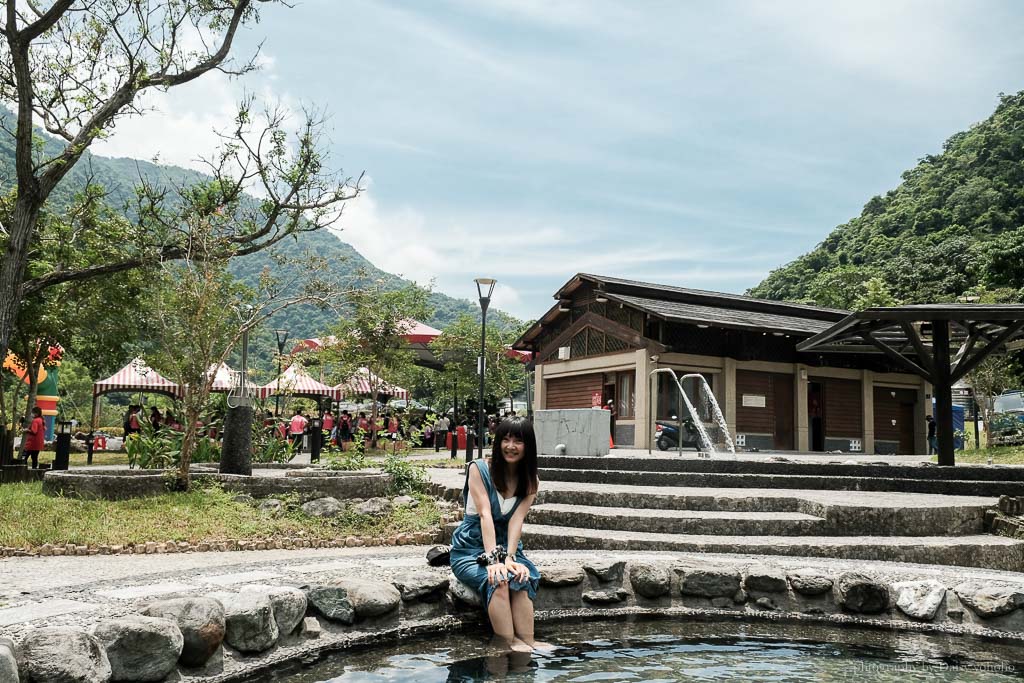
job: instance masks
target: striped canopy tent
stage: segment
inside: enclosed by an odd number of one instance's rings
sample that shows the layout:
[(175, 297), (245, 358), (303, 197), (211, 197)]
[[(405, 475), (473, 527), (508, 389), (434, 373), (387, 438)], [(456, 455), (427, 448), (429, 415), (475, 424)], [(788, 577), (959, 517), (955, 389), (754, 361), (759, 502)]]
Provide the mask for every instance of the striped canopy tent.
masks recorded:
[(212, 374), (214, 377), (211, 392), (228, 393), (234, 388), (237, 381), (235, 376), (236, 374), (225, 362), (218, 365), (211, 365), (207, 372), (207, 376)]
[(266, 398), (277, 393), (316, 398), (327, 397), (338, 401), (342, 396), (337, 387), (331, 387), (313, 379), (300, 365), (294, 364), (289, 367), (277, 378), (257, 389), (257, 395), (261, 398)]
[(110, 377), (93, 383), (93, 392), (94, 398), (107, 393), (120, 391), (164, 394), (176, 398), (180, 398), (182, 394), (181, 388), (175, 383), (165, 378), (151, 368), (140, 358), (136, 358)]
[(405, 400), (409, 400), (409, 392), (405, 389), (387, 382), (373, 373), (366, 367), (357, 368), (356, 374), (349, 381), (338, 384), (334, 389), (338, 390), (343, 398), (359, 395), (372, 396), (374, 386), (376, 386), (380, 395)]
[(108, 378), (93, 383), (93, 404), (91, 425), (94, 430), (97, 426), (97, 420), (99, 413), (99, 401), (101, 396), (108, 393), (121, 392), (157, 393), (169, 396), (175, 399), (181, 398), (183, 392), (179, 385), (165, 378), (148, 366), (142, 358), (136, 358)]

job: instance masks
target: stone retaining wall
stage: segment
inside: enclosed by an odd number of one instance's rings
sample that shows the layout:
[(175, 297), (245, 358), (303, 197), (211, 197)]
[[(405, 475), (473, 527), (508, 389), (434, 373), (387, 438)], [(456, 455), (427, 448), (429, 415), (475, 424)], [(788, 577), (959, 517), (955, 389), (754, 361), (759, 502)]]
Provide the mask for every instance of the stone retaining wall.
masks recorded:
[[(442, 631), (483, 620), (480, 595), (454, 579), (447, 568), (424, 568), (406, 569), (385, 578), (318, 573), (308, 585), (254, 585), (182, 595), (134, 605), (134, 614), (118, 614), (85, 627), (31, 628), (13, 645), (0, 641), (0, 672), (14, 659), (21, 669), (21, 681), (38, 680), (44, 667), (77, 667), (65, 680), (168, 680), (222, 682), (247, 680), (274, 665), (359, 643), (374, 643), (417, 631)], [(753, 560), (724, 564), (698, 559), (637, 558), (604, 553), (587, 560), (562, 560), (541, 566), (541, 587), (536, 604), (539, 618), (572, 616), (669, 615), (678, 618), (744, 618), (854, 624), (890, 629), (924, 630), (992, 636), (1024, 642), (1024, 577), (1007, 575), (997, 579), (969, 573), (940, 575), (910, 568), (863, 572)]]
[[(253, 476), (223, 474), (198, 468), (192, 474), (220, 483), (226, 490), (255, 497), (268, 497), (296, 492), (302, 500), (330, 497), (341, 499), (360, 497), (365, 498), (385, 495), (391, 480), (390, 475), (374, 471), (339, 472), (326, 470), (288, 470), (284, 476)], [(48, 495), (90, 499), (123, 500), (166, 493), (167, 474), (162, 470), (69, 470), (47, 472), (43, 480), (43, 492)]]

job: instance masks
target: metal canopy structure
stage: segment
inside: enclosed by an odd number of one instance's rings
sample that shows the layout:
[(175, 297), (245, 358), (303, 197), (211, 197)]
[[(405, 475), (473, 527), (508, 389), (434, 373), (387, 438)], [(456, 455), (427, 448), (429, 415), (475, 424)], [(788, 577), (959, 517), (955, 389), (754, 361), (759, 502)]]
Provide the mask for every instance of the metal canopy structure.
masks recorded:
[(1014, 348), (1024, 341), (1024, 305), (930, 304), (883, 308), (870, 308), (850, 315), (829, 328), (798, 344), (796, 348), (801, 352), (824, 353), (830, 352), (883, 354), (896, 364), (932, 383), (936, 404), (936, 417), (939, 465), (955, 465), (952, 419), (952, 385), (974, 369), (991, 354)]

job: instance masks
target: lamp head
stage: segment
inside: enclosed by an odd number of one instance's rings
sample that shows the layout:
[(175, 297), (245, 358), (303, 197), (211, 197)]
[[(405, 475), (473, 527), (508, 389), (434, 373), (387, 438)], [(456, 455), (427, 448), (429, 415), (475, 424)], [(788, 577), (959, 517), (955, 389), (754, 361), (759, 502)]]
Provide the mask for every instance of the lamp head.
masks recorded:
[(284, 329), (275, 329), (274, 331), (278, 347), (279, 353), (283, 353), (283, 350), (288, 338), (288, 330)]
[(476, 284), (478, 291), (478, 295), (481, 301), (489, 301), (493, 293), (496, 282), (496, 280), (491, 278), (476, 278), (474, 281)]

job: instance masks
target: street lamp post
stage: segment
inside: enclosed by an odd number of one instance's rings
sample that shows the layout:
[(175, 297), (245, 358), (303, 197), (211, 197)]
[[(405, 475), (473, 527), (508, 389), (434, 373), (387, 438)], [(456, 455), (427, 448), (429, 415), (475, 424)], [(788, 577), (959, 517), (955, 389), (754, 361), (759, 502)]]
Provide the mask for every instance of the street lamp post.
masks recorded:
[(278, 418), (280, 415), (280, 378), (282, 373), (283, 351), (288, 338), (288, 331), (284, 329), (274, 329), (278, 350), (278, 372), (275, 390), (275, 413)]
[(478, 447), (478, 458), (483, 458), (483, 448), (485, 429), (484, 393), (485, 389), (486, 355), (486, 319), (487, 311), (496, 282), (496, 280), (489, 278), (476, 278), (475, 282), (477, 287), (482, 316), (481, 333), (481, 349), (478, 366), (478, 371), (480, 376), (478, 414), (478, 431), (477, 435)]

